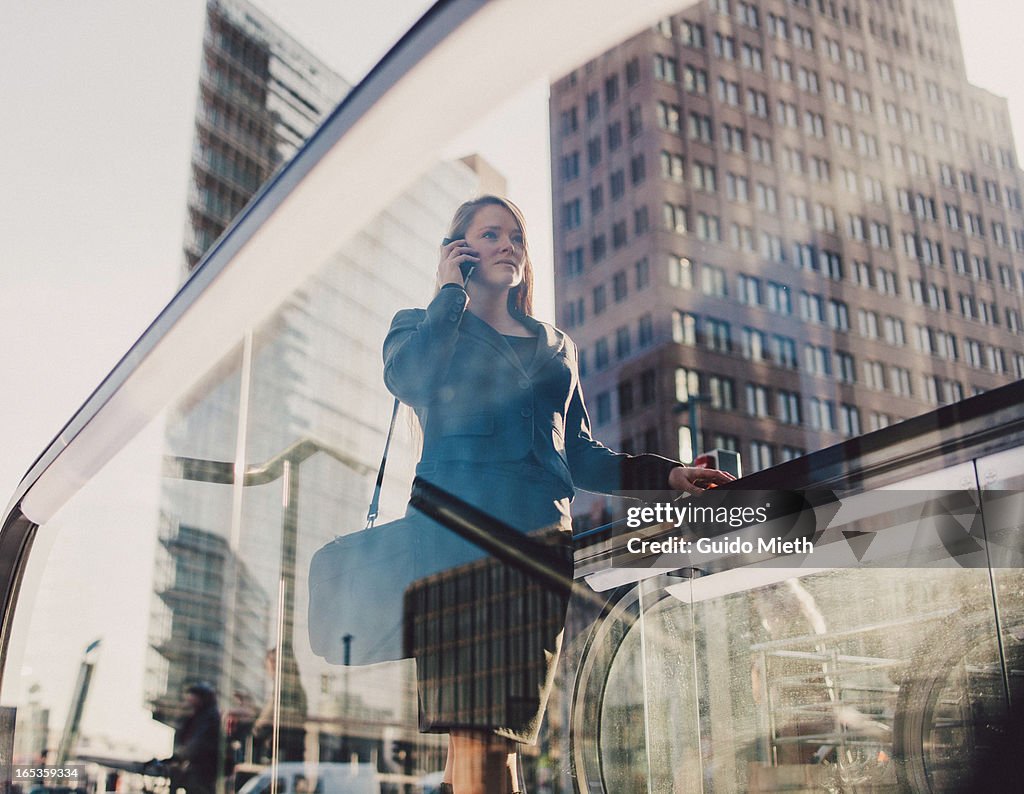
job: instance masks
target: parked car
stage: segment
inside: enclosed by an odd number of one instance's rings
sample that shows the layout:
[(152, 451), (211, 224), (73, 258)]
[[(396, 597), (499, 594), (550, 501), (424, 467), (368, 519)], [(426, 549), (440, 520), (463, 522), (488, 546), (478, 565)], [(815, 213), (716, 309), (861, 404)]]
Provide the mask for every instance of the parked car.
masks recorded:
[[(277, 765), (278, 781), (276, 794), (380, 794), (380, 785), (375, 765), (368, 763), (334, 763), (308, 764), (301, 762), (284, 762)], [(271, 794), (271, 768), (267, 767), (262, 772), (245, 783), (237, 794)]]

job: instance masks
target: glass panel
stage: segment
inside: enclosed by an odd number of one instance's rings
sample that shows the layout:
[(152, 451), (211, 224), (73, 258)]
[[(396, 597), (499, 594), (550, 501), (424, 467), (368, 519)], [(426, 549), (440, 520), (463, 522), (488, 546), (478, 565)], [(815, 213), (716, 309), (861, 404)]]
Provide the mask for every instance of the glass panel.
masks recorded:
[[(412, 113), (409, 93), (385, 97), (386, 156), (364, 159), (398, 177), (350, 179), (361, 152), (330, 151), (265, 222), (305, 215), (273, 245), (255, 233), (236, 259), (263, 273), (300, 273), (293, 282), (247, 283), (217, 309), (264, 300), (271, 310), (204, 343), (232, 353), (201, 373), (180, 362), (183, 395), (39, 530), (12, 636), (1, 702), (15, 724), (13, 758), (34, 762), (91, 759), (90, 775), (120, 772), (124, 788), (142, 788), (144, 772), (197, 792), (432, 791), (441, 780), (450, 728), (528, 735), (523, 776), (529, 791), (768, 791), (798, 788), (952, 790), (993, 741), (976, 714), (999, 714), (1018, 668), (1019, 580), (1011, 567), (983, 568), (851, 568), (720, 589), (718, 574), (685, 582), (664, 578), (576, 603), (563, 639), (564, 598), (432, 524), (403, 524), (413, 477), (458, 483), (523, 535), (565, 516), (570, 488), (550, 476), (575, 434), (557, 405), (539, 420), (529, 404), (517, 455), (493, 440), (495, 417), (465, 410), (439, 436), (460, 436), (459, 452), (417, 463), (427, 444), (409, 408), (400, 411), (374, 539), (325, 639), (310, 622), (310, 566), (335, 535), (358, 544), (391, 414), (381, 350), (395, 313), (435, 299), (439, 246), (457, 206), (478, 193), (509, 193), (524, 210), (536, 276), (536, 316), (566, 329), (567, 380), (587, 392), (596, 437), (629, 450), (690, 458), (708, 446), (751, 452), (744, 470), (756, 472), (1021, 377), (1021, 184), (1004, 100), (966, 83), (951, 8), (908, 0), (909, 15), (806, 2), (716, 0), (679, 9), (651, 2), (635, 38), (615, 40), (628, 6), (486, 4), (454, 32), (463, 56), (430, 57), (412, 74), (434, 113)], [(216, 32), (223, 51), (204, 58), (189, 211), (187, 259), (193, 265), (344, 90), (295, 40), (257, 41), (271, 22), (239, 0), (225, 1)], [(505, 405), (530, 379), (496, 390), (496, 364), (531, 354), (495, 337), (510, 315), (497, 313), (488, 365), (464, 395), (434, 388), (420, 411), (468, 394), (484, 405)], [(926, 459), (864, 485), (975, 492), (975, 470)], [(983, 462), (986, 509), (1014, 517), (1020, 466), (1006, 457)], [(581, 491), (574, 506), (576, 531), (603, 524), (622, 504)], [(553, 535), (532, 548), (565, 573), (565, 536)], [(339, 195), (367, 218), (354, 232), (339, 234)], [(456, 120), (458, 132), (416, 161), (416, 144)], [(476, 280), (468, 292), (482, 315), (496, 291)], [(344, 51), (343, 24), (323, 24), (319, 40)], [(453, 85), (466, 87), (453, 103), (434, 100)], [(1012, 539), (1000, 560), (1019, 565)], [(177, 754), (177, 765), (142, 766)]]
[[(1008, 687), (1011, 719), (1008, 725), (995, 724), (998, 735), (991, 738), (995, 753), (1001, 755), (1017, 735), (1021, 709), (1024, 704), (1024, 598), (1024, 543), (1021, 531), (1021, 518), (1024, 513), (1024, 458), (1019, 447), (979, 458), (977, 464), (987, 536), (992, 550), (992, 575), (994, 584), (996, 613), (999, 621), (998, 647), (993, 643), (986, 643), (989, 660), (998, 651), (1002, 674)], [(993, 777), (980, 782), (993, 787), (1012, 785), (1009, 778), (1011, 763), (993, 764)]]
[[(45, 525), (39, 528), (23, 582), (3, 679), (2, 705), (16, 714), (12, 756), (16, 764), (53, 764), (92, 755), (137, 762), (171, 755), (174, 730), (154, 717), (150, 694), (167, 675), (166, 659), (176, 647), (189, 644), (198, 651), (187, 656), (190, 680), (200, 680), (219, 659), (221, 604), (191, 598), (186, 594), (216, 589), (222, 572), (190, 548), (178, 565), (170, 564), (169, 550), (173, 537), (163, 517), (160, 483), (165, 434), (162, 415), (99, 473)], [(169, 604), (181, 596), (196, 607), (190, 614), (174, 622)], [(183, 691), (178, 683), (173, 704), (180, 708)]]

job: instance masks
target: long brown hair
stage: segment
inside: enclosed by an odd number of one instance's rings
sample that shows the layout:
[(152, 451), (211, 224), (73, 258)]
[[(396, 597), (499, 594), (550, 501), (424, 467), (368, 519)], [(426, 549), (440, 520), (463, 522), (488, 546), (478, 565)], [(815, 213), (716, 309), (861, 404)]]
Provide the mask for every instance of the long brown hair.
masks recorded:
[(503, 197), (487, 194), (463, 203), (456, 211), (450, 224), (447, 236), (451, 240), (464, 239), (479, 209), (488, 205), (503, 207), (511, 213), (519, 227), (523, 239), (524, 261), (523, 278), (520, 284), (508, 293), (508, 308), (511, 313), (526, 316), (532, 316), (533, 283), (534, 275), (527, 240), (525, 222), (522, 212), (514, 203)]

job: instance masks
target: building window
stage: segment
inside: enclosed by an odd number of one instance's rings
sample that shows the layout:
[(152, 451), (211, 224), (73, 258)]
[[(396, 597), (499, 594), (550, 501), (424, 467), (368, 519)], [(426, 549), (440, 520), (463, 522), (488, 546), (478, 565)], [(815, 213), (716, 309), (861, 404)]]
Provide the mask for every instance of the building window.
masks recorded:
[(801, 402), (799, 393), (782, 390), (776, 392), (777, 398), (777, 416), (780, 422), (792, 425), (798, 425), (802, 423)]
[(684, 169), (685, 167), (684, 158), (680, 155), (671, 153), (666, 151), (662, 151), (660, 157), (662, 178), (681, 183), (685, 177)]
[(692, 289), (693, 283), (693, 269), (691, 261), (686, 258), (673, 255), (669, 255), (668, 260), (669, 278), (669, 282), (671, 286), (687, 289)]
[(764, 361), (768, 356), (768, 352), (765, 334), (760, 330), (748, 327), (743, 328), (742, 345), (742, 351), (745, 358), (752, 361)]
[(675, 84), (678, 80), (678, 64), (677, 59), (657, 53), (654, 56), (654, 75), (657, 80)]
[(750, 442), (750, 458), (748, 468), (750, 473), (756, 472), (771, 467), (774, 462), (773, 446), (769, 443), (764, 441), (754, 440)]
[(865, 384), (870, 388), (881, 391), (885, 389), (886, 385), (884, 367), (881, 362), (873, 361), (865, 361), (864, 366)]
[(823, 376), (831, 376), (831, 358), (829, 348), (819, 345), (807, 344), (804, 348), (804, 363), (806, 371), (812, 374)]
[(628, 132), (631, 138), (638, 136), (642, 131), (642, 117), (641, 108), (638, 104), (628, 109), (627, 124)]
[(580, 227), (582, 218), (580, 200), (575, 199), (563, 205), (563, 227), (567, 230), (575, 229)]
[(598, 394), (596, 398), (596, 425), (599, 426), (605, 425), (611, 421), (611, 396), (609, 392), (605, 391)]
[(633, 386), (632, 381), (627, 380), (619, 383), (617, 390), (619, 414), (621, 416), (626, 416), (630, 414), (634, 407), (634, 403)]
[(610, 179), (611, 197), (614, 202), (621, 199), (625, 192), (625, 177), (623, 169), (619, 169), (611, 173)]
[(645, 180), (646, 174), (645, 159), (643, 154), (639, 154), (632, 157), (630, 161), (631, 183), (636, 186)]
[(613, 249), (618, 249), (624, 246), (627, 241), (627, 233), (626, 220), (614, 222), (612, 229), (612, 237)]
[(621, 360), (627, 358), (632, 352), (631, 346), (632, 342), (630, 331), (626, 325), (617, 329), (615, 337), (616, 341), (616, 359)]
[(628, 61), (625, 66), (626, 83), (627, 87), (631, 87), (639, 83), (640, 79), (640, 66), (638, 57), (634, 57)]
[(768, 309), (773, 312), (781, 315), (788, 316), (792, 315), (792, 306), (790, 290), (788, 286), (783, 284), (769, 281), (766, 286), (766, 293), (767, 297), (766, 304)]
[(713, 52), (716, 57), (727, 60), (735, 60), (737, 52), (736, 38), (716, 32), (713, 35)]
[(647, 205), (634, 209), (634, 234), (638, 236), (649, 232), (649, 215)]
[(562, 157), (561, 163), (562, 167), (562, 175), (563, 181), (570, 181), (579, 177), (580, 169), (580, 160), (578, 150)]
[[(691, 140), (699, 141), (708, 144), (713, 144), (714, 140), (712, 119), (708, 116), (691, 112), (688, 117), (688, 133)], [(679, 131), (677, 126), (675, 131)]]
[(642, 405), (647, 406), (652, 404), (656, 401), (657, 391), (657, 384), (656, 371), (653, 369), (647, 369), (640, 373), (640, 400)]
[(608, 148), (610, 152), (615, 151), (622, 146), (622, 132), (621, 123), (617, 121), (609, 125), (607, 129), (607, 134)]
[(903, 319), (891, 316), (886, 316), (883, 323), (884, 338), (890, 345), (903, 347), (906, 343)]
[(849, 353), (841, 351), (836, 351), (835, 355), (836, 369), (836, 376), (842, 382), (852, 384), (856, 382), (856, 373), (854, 357)]
[(708, 75), (706, 71), (693, 66), (687, 65), (683, 72), (683, 84), (684, 88), (687, 92), (699, 94), (707, 94), (708, 90)]
[(668, 203), (663, 204), (663, 216), (664, 226), (666, 230), (682, 234), (687, 233), (687, 209), (685, 206)]
[(709, 375), (707, 381), (711, 407), (716, 410), (729, 411), (736, 411), (735, 382), (730, 378), (714, 375)]
[(561, 112), (560, 122), (561, 130), (563, 135), (568, 135), (574, 133), (578, 130), (578, 115), (576, 106)]
[(708, 349), (718, 352), (727, 353), (732, 352), (731, 327), (729, 322), (714, 318), (707, 318), (705, 322), (705, 342)]
[(762, 301), (761, 282), (759, 278), (740, 273), (737, 278), (738, 295), (737, 296), (740, 302), (747, 305), (761, 305)]
[(584, 267), (583, 250), (580, 246), (566, 251), (565, 262), (566, 260), (566, 271), (569, 279), (582, 274)]
[(698, 335), (697, 328), (697, 320), (695, 316), (686, 312), (676, 311), (673, 314), (673, 341), (677, 343), (692, 346), (697, 344)]
[(906, 368), (895, 366), (891, 366), (889, 372), (889, 387), (892, 392), (900, 396), (909, 397), (914, 396), (911, 385), (910, 372)]
[(675, 398), (677, 402), (685, 402), (689, 400), (691, 396), (699, 395), (700, 391), (699, 376), (697, 371), (688, 369), (681, 367), (677, 367), (675, 374)]
[(706, 42), (704, 27), (697, 23), (684, 20), (680, 22), (680, 37), (683, 43), (690, 47), (699, 48), (705, 48)]
[(595, 367), (598, 371), (608, 368), (610, 361), (610, 354), (607, 339), (602, 338), (597, 340), (594, 351), (595, 359)]
[(798, 369), (796, 341), (791, 338), (779, 335), (772, 335), (772, 358), (777, 362), (779, 366), (791, 369)]
[(606, 103), (610, 105), (617, 101), (619, 97), (619, 84), (617, 75), (613, 75), (605, 80), (604, 86)]
[(808, 410), (808, 420), (810, 427), (816, 430), (835, 431), (836, 427), (835, 418), (835, 407), (833, 402), (815, 397), (810, 397), (807, 402)]
[(747, 413), (752, 416), (757, 417), (766, 417), (770, 415), (769, 404), (769, 391), (766, 387), (761, 385), (748, 383), (746, 389), (746, 397)]
[(641, 349), (647, 347), (653, 343), (654, 339), (654, 332), (653, 317), (650, 313), (646, 313), (638, 318), (638, 345)]
[(840, 432), (845, 436), (850, 437), (860, 435), (861, 431), (860, 418), (859, 410), (856, 406), (845, 404), (840, 404)]
[(645, 257), (636, 262), (634, 266), (636, 288), (638, 291), (647, 287), (650, 283), (650, 269), (648, 259)]
[(746, 150), (746, 136), (745, 132), (742, 128), (723, 123), (721, 128), (722, 130), (722, 147), (723, 151), (743, 154)]
[(727, 291), (726, 274), (723, 269), (713, 265), (705, 264), (701, 270), (702, 292), (706, 295), (723, 298), (727, 297)]
[(578, 327), (584, 323), (585, 317), (584, 302), (582, 298), (569, 301), (565, 306), (566, 323), (568, 328)]
[(604, 285), (599, 285), (594, 288), (592, 293), (593, 303), (593, 312), (595, 316), (600, 314), (606, 309), (606, 294)]
[(680, 121), (681, 113), (680, 106), (659, 101), (656, 106), (656, 112), (658, 124), (660, 128), (666, 131), (674, 133), (680, 132)]
[(710, 215), (703, 212), (697, 212), (697, 226), (696, 231), (698, 239), (717, 242), (721, 241), (721, 237), (720, 222), (718, 216)]
[(612, 282), (613, 288), (613, 297), (616, 302), (621, 302), (627, 297), (628, 291), (628, 284), (625, 271), (619, 271), (614, 274)]

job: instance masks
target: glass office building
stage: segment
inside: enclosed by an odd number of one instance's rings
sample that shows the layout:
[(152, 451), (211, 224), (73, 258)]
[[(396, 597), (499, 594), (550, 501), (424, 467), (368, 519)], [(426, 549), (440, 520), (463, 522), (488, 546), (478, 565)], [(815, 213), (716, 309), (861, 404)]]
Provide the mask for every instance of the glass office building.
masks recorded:
[(291, 158), (324, 117), (351, 86), (257, 8), (244, 0), (211, 0), (206, 5), (206, 24), (204, 33), (184, 251), (186, 269), (190, 271), (271, 174)]
[[(412, 491), (426, 510), (442, 506), (444, 532), (480, 535), (489, 557), (453, 559), (410, 582), (399, 581), (400, 551), (367, 564), (367, 591), (339, 604), (348, 652), (375, 663), (343, 665), (315, 654), (307, 626), (310, 560), (329, 539), (362, 528), (391, 412), (381, 373), (381, 345), (394, 311), (431, 300), (438, 244), (457, 203), (482, 191), (521, 191), (538, 272), (557, 271), (562, 245), (549, 257), (547, 159), (549, 87), (635, 33), (662, 42), (666, 15), (676, 37), (683, 13), (665, 3), (481, 3), (455, 0), (436, 5), (333, 110), (192, 271), (175, 297), (27, 473), (11, 501), (0, 532), (0, 584), (3, 588), (0, 736), (5, 763), (77, 762), (98, 788), (119, 775), (121, 791), (152, 784), (160, 771), (138, 762), (170, 756), (186, 688), (204, 681), (218, 700), (212, 785), (219, 792), (250, 790), (405, 793), (437, 791), (445, 761), (444, 735), (420, 733), (416, 660), (422, 648), (465, 671), (503, 670), (512, 696), (535, 695), (538, 685), (515, 666), (529, 626), (550, 615), (543, 604), (567, 589), (535, 549), (523, 558), (494, 523), (419, 487)], [(738, 484), (673, 506), (756, 505), (767, 512), (738, 526), (665, 521), (577, 536), (568, 618), (538, 743), (522, 749), (529, 792), (1001, 791), (1016, 770), (1024, 614), (1021, 584), (1024, 384), (986, 381), (983, 391), (850, 438), (823, 437), (822, 448), (755, 472)], [(831, 37), (871, 40), (869, 17), (893, 25), (888, 4), (857, 3), (862, 29), (851, 32), (814, 4), (775, 1), (750, 6)], [(381, 522), (404, 513), (418, 447), (399, 416), (397, 444), (384, 486)], [(467, 710), (493, 699), (494, 678), (465, 676)], [(885, 361), (924, 371), (936, 358), (908, 345)], [(405, 610), (397, 635), (382, 615), (389, 584)], [(488, 614), (486, 645), (465, 641), (464, 626)], [(773, 264), (750, 256), (744, 273), (767, 280)], [(1000, 308), (1021, 298), (1018, 274), (997, 298)], [(758, 538), (812, 542), (812, 547), (760, 548)], [(733, 25), (720, 1), (705, 33)], [(669, 552), (649, 545), (682, 540), (695, 548)], [(906, 64), (920, 86), (936, 70)], [(753, 432), (739, 413), (728, 420), (739, 436)], [(945, 277), (956, 283), (943, 226)], [(484, 36), (490, 56), (465, 64)], [(652, 284), (651, 290), (674, 300), (680, 287)], [(750, 210), (753, 225), (784, 222)], [(657, 374), (673, 384), (678, 360)], [(981, 256), (990, 236), (967, 243)], [(900, 314), (932, 311), (909, 302)], [(805, 396), (799, 371), (791, 388)]]

